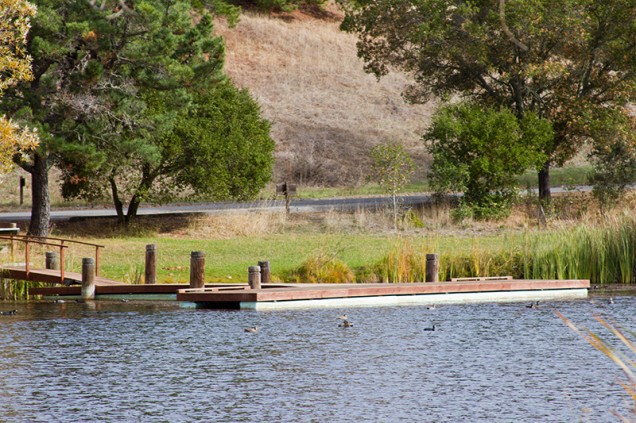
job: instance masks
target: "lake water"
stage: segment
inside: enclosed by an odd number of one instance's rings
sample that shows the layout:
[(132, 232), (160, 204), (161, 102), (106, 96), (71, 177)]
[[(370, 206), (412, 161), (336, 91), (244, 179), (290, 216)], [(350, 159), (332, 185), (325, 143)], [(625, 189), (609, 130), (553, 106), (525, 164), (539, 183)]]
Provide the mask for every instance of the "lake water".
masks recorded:
[[(524, 303), (449, 305), (430, 310), (425, 307), (389, 307), (258, 312), (185, 309), (171, 303), (134, 302), (0, 304), (0, 310), (18, 309), (16, 316), (0, 316), (0, 422), (78, 422), (91, 421), (120, 422), (357, 422), (595, 422), (618, 421), (611, 413), (612, 409), (628, 415), (631, 400), (617, 382), (626, 379), (616, 366), (567, 327), (553, 312), (558, 310), (577, 323), (603, 334), (613, 345), (619, 345), (593, 318), (594, 313), (610, 317), (627, 329), (635, 330), (636, 297), (622, 296), (611, 305), (604, 299), (544, 303), (537, 309), (526, 308)], [(354, 326), (339, 329), (337, 315), (347, 313)], [(244, 333), (244, 327), (259, 325), (258, 333)], [(422, 330), (436, 323), (436, 331)]]

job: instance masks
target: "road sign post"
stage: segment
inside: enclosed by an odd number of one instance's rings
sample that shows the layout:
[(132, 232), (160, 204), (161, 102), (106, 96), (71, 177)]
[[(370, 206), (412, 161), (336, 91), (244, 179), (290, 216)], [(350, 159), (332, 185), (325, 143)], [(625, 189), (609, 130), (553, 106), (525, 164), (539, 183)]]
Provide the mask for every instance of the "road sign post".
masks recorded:
[(289, 214), (290, 210), (291, 196), (296, 195), (297, 189), (296, 184), (290, 184), (287, 182), (276, 185), (276, 195), (285, 195), (285, 203), (286, 213)]

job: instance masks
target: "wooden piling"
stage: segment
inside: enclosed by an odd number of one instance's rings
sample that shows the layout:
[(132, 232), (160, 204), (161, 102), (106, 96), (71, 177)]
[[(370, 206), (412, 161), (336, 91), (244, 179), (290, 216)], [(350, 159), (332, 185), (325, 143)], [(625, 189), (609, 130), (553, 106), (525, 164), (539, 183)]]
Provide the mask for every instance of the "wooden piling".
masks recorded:
[(259, 260), (258, 265), (260, 268), (261, 278), (261, 282), (262, 284), (266, 284), (270, 283), (271, 279), (270, 272), (270, 262), (268, 261), (260, 261)]
[(248, 270), (248, 282), (251, 289), (261, 289), (261, 270), (260, 266), (250, 266)]
[(438, 275), (439, 271), (439, 254), (426, 254), (426, 278), (425, 282), (439, 282), (439, 277)]
[(156, 284), (156, 244), (146, 244), (145, 265), (145, 278), (144, 280), (145, 284)]
[(83, 300), (93, 300), (95, 296), (95, 260), (92, 258), (82, 258), (82, 284), (81, 295)]
[(54, 270), (58, 270), (60, 269), (59, 264), (59, 256), (57, 252), (46, 252), (45, 255), (45, 268), (48, 269)]
[(205, 253), (200, 251), (191, 252), (190, 275), (190, 289), (199, 288), (204, 288), (205, 286), (204, 272), (205, 266)]

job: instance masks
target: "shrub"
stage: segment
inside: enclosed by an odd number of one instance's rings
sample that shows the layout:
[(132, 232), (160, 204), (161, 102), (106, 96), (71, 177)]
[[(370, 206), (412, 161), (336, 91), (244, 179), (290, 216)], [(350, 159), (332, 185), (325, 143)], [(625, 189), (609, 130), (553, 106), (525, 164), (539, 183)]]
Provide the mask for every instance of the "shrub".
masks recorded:
[(516, 177), (531, 167), (538, 168), (548, 159), (543, 152), (544, 146), (554, 138), (551, 123), (528, 112), (521, 121), (509, 109), (499, 109), (483, 108), (475, 104), (465, 103), (442, 107), (435, 115), (431, 127), (425, 135), (428, 150), (434, 158), (429, 175), (433, 189), (439, 193), (456, 191), (464, 193), (463, 204), (473, 209), (474, 217), (478, 219), (495, 219), (506, 216), (516, 197)]

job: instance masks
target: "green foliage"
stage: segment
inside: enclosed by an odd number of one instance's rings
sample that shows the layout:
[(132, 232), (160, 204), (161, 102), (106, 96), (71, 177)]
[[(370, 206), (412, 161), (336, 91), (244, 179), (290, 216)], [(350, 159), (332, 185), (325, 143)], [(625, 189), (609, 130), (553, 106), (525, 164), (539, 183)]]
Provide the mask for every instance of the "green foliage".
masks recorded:
[(393, 144), (380, 144), (371, 149), (370, 154), (372, 161), (371, 175), (370, 178), (381, 186), (388, 192), (394, 195), (400, 192), (406, 185), (410, 181), (410, 177), (414, 170), (414, 165), (410, 156), (404, 147), (399, 144), (391, 143)]
[(229, 83), (224, 83), (198, 94), (195, 99), (196, 108), (186, 115), (181, 115), (171, 134), (163, 141), (166, 147), (175, 148), (181, 147), (179, 153), (175, 154), (173, 166), (175, 181), (192, 189), (197, 193), (219, 200), (245, 200), (254, 198), (270, 179), (273, 163), (273, 153), (275, 145), (269, 134), (271, 124), (260, 117), (260, 108), (247, 91), (238, 89)]
[(457, 191), (465, 193), (461, 202), (472, 210), (472, 214), (477, 219), (502, 217), (510, 210), (516, 195), (516, 182), (514, 177), (520, 175), (528, 168), (538, 168), (547, 158), (542, 152), (545, 145), (552, 140), (552, 130), (549, 122), (538, 118), (533, 113), (527, 113), (521, 121), (508, 109), (500, 109), (482, 108), (474, 104), (467, 103), (442, 107), (436, 114), (432, 124), (425, 137), (428, 150), (434, 158), (429, 175), (432, 187), (438, 193)]
[[(327, 0), (254, 0), (248, 3), (248, 5), (253, 5), (256, 9), (269, 12), (277, 12), (281, 11), (286, 12), (290, 12), (302, 6), (315, 5), (320, 6), (324, 4)], [(241, 2), (241, 4), (245, 4), (245, 2)]]
[[(140, 203), (152, 199), (159, 201), (170, 198), (183, 189), (213, 191), (210, 186), (194, 180), (196, 171), (189, 180), (184, 175), (191, 166), (210, 166), (209, 180), (225, 166), (225, 174), (214, 189), (215, 198), (248, 198), (268, 180), (271, 169), (271, 152), (273, 145), (268, 133), (269, 125), (258, 117), (259, 110), (247, 93), (238, 91), (227, 82), (223, 73), (224, 46), (221, 38), (213, 35), (213, 19), (200, 4), (197, 17), (193, 19), (193, 8), (188, 0), (128, 2), (124, 5), (114, 0), (107, 0), (98, 6), (91, 2), (84, 4), (54, 0), (39, 0), (37, 4), (41, 12), (34, 21), (29, 51), (33, 57), (34, 80), (13, 90), (1, 107), (40, 129), (43, 141), (38, 152), (48, 166), (59, 161), (63, 172), (63, 193), (67, 198), (80, 197), (91, 199), (104, 197), (109, 191), (121, 220), (126, 221), (135, 215)], [(200, 129), (204, 116), (214, 121), (206, 127), (212, 134), (180, 139), (175, 138), (178, 124), (182, 133), (188, 125)], [(224, 3), (212, 3), (208, 7), (233, 19), (239, 9)], [(180, 155), (188, 148), (201, 152), (213, 143), (219, 152), (206, 155), (194, 153), (186, 163)], [(33, 164), (26, 160), (19, 164), (28, 171), (33, 171)], [(234, 154), (233, 162), (244, 159), (242, 168), (226, 159)], [(129, 208), (125, 217), (123, 208), (127, 203)], [(43, 206), (34, 202), (34, 208)]]
[(392, 196), (392, 200), (394, 217), (394, 224), (397, 229), (397, 219), (398, 213), (397, 194), (402, 191), (409, 181), (414, 171), (414, 164), (410, 156), (404, 147), (399, 144), (393, 143), (391, 144), (381, 144), (372, 148), (370, 152), (372, 163), (370, 179), (377, 183), (387, 192)]
[(445, 98), (458, 94), (479, 104), (510, 108), (520, 121), (529, 111), (550, 121), (554, 129), (553, 141), (542, 146), (547, 162), (542, 178), (547, 178), (550, 165), (561, 165), (576, 153), (591, 134), (586, 117), (591, 111), (620, 106), (636, 99), (636, 28), (634, 21), (636, 2), (623, 0), (590, 1), (582, 0), (492, 1), (467, 2), (462, 0), (441, 1), (437, 0), (358, 0), (351, 2), (342, 0), (346, 15), (341, 27), (359, 36), (358, 53), (365, 63), (365, 69), (379, 77), (395, 69), (411, 76), (414, 83), (405, 93), (411, 101), (425, 101), (434, 96)]
[[(520, 242), (514, 237), (507, 238), (496, 248), (487, 248), (474, 245), (469, 253), (448, 252), (440, 254), (439, 277), (441, 281), (461, 277), (492, 276), (511, 276), (518, 279), (589, 279), (593, 284), (632, 283), (636, 280), (634, 271), (636, 264), (636, 222), (629, 217), (622, 220), (605, 221), (597, 225), (580, 225), (575, 228), (571, 228), (546, 232), (527, 231)], [(407, 240), (399, 242), (389, 254), (377, 263), (374, 270), (383, 282), (422, 282), (425, 277), (425, 255), (440, 249), (429, 245), (417, 246)]]
[(633, 119), (621, 112), (606, 110), (600, 119), (591, 120), (595, 141), (589, 157), (594, 166), (594, 171), (589, 180), (593, 187), (593, 193), (595, 197), (604, 208), (613, 206), (624, 196), (627, 186), (636, 179), (636, 124)]
[[(124, 188), (117, 186), (119, 176), (127, 180), (128, 188), (137, 185), (137, 192), (132, 195), (130, 211), (134, 212), (157, 176), (143, 172), (160, 163), (161, 152), (154, 141), (172, 128), (178, 112), (189, 108), (193, 104), (189, 89), (222, 80), (224, 47), (221, 38), (213, 36), (213, 22), (210, 14), (202, 13), (194, 20), (189, 0), (147, 0), (122, 3), (116, 0), (100, 2), (67, 2), (59, 0), (37, 0), (36, 4), (40, 12), (34, 20), (27, 47), (32, 59), (34, 79), (10, 89), (0, 103), (1, 110), (11, 114), (20, 122), (36, 127), (41, 137), (40, 148), (29, 157), (17, 157), (20, 166), (33, 175), (33, 186), (42, 186), (46, 190), (48, 168), (61, 159), (67, 182), (86, 185), (88, 177), (110, 183), (102, 191), (115, 187), (112, 194), (119, 213), (123, 201), (117, 196)], [(48, 215), (48, 193), (34, 198), (32, 216), (40, 221)], [(141, 178), (129, 177), (128, 169), (143, 169)], [(48, 228), (48, 222), (41, 222), (36, 226)], [(66, 193), (79, 190), (67, 188)]]

